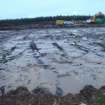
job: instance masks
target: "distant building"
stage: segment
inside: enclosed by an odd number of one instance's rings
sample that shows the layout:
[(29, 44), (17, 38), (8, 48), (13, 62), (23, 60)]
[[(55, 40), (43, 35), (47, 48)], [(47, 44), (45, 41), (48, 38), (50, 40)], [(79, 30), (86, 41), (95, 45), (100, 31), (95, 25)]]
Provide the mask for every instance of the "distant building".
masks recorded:
[(74, 24), (72, 21), (60, 20), (56, 20), (56, 25), (59, 26), (70, 26)]
[(87, 24), (92, 23), (92, 19), (89, 19), (87, 20), (86, 21)]
[(71, 21), (64, 21), (64, 24), (67, 25), (73, 25), (73, 22)]
[(64, 26), (69, 26), (67, 27), (72, 26), (75, 24), (71, 21), (64, 21)]
[(63, 26), (64, 24), (64, 20), (56, 20), (56, 25)]

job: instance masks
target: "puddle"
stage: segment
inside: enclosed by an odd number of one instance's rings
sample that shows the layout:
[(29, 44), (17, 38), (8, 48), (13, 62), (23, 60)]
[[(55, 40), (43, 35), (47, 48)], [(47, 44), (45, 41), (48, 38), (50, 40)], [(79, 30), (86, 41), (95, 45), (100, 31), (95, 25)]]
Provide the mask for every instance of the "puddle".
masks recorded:
[(66, 76), (68, 77), (59, 78), (59, 82), (58, 87), (60, 87), (62, 89), (63, 93), (63, 95), (69, 94), (68, 93), (68, 92), (72, 92), (74, 94), (78, 93), (84, 86), (84, 84), (80, 81), (82, 80), (78, 80), (80, 79), (75, 77), (75, 76)]

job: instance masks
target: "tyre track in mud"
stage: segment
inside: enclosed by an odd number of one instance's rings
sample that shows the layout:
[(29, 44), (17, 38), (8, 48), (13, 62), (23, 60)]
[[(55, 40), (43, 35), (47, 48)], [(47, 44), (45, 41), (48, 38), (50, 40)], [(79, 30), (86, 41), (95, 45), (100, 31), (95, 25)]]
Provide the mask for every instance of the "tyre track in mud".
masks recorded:
[[(71, 77), (73, 73), (75, 74), (77, 78), (82, 79), (86, 77), (84, 75), (86, 75), (88, 79), (87, 73), (96, 77), (96, 75), (91, 74), (94, 69), (94, 67), (90, 67), (89, 72), (85, 71), (89, 69), (86, 69), (88, 63), (86, 60), (85, 64), (83, 60), (81, 64), (81, 61), (75, 63), (76, 60), (79, 59), (81, 60), (83, 56), (88, 55), (91, 51), (92, 53), (92, 54), (96, 55), (101, 58), (103, 58), (105, 57), (104, 52), (102, 52), (100, 51), (100, 47), (104, 48), (104, 46), (100, 44), (98, 44), (94, 45), (94, 40), (93, 40), (89, 42), (89, 39), (87, 38), (82, 38), (85, 37), (85, 32), (84, 30), (82, 34), (80, 30), (81, 35), (80, 37), (77, 33), (76, 35), (72, 32), (73, 33), (71, 36), (71, 31), (69, 30), (65, 30), (63, 34), (62, 32), (64, 31), (60, 30), (51, 30), (48, 32), (45, 30), (38, 30), (38, 31), (26, 36), (24, 34), (22, 38), (20, 32), (18, 37), (11, 39), (10, 42), (13, 41), (16, 43), (11, 47), (8, 46), (6, 50), (2, 48), (4, 52), (1, 53), (2, 56), (0, 58), (0, 64), (3, 65), (1, 64), (5, 65), (13, 62), (13, 65), (15, 68), (14, 64), (22, 60), (23, 62), (21, 63), (24, 63), (23, 68), (29, 64), (29, 62), (31, 66), (31, 63), (35, 64), (36, 65), (32, 68), (34, 69), (38, 66), (39, 72), (42, 68), (44, 73), (45, 71), (45, 76), (49, 75), (50, 74), (46, 72), (50, 72), (52, 75), (53, 72), (55, 76), (56, 74), (55, 82), (56, 80), (55, 86), (56, 84), (56, 94), (60, 94), (61, 95), (66, 90), (62, 88), (60, 84), (62, 81), (62, 79), (66, 79), (64, 81), (68, 82), (68, 86), (70, 84), (69, 81), (70, 79), (74, 79), (69, 77)], [(94, 66), (98, 67), (102, 66), (104, 69), (104, 67), (101, 63), (97, 65), (98, 64), (94, 63)], [(99, 46), (99, 49), (97, 50), (92, 49), (94, 46), (98, 48)], [(29, 57), (26, 61), (27, 61), (25, 65), (25, 60), (23, 60), (26, 58)], [(82, 42), (85, 44), (81, 44), (81, 40), (82, 41), (85, 40), (87, 41)], [(0, 70), (4, 70), (5, 68), (3, 69), (1, 65), (0, 69)], [(89, 48), (89, 44), (91, 44), (92, 48)], [(26, 69), (31, 69), (31, 67), (26, 67)], [(46, 79), (42, 84), (46, 83)], [(17, 65), (21, 67), (20, 63)], [(84, 73), (82, 74), (83, 71), (81, 69), (85, 70), (84, 71)], [(46, 54), (43, 58), (43, 56), (46, 52)], [(8, 61), (6, 62), (2, 62), (6, 60)], [(19, 53), (13, 54), (16, 52), (18, 52)], [(32, 62), (31, 61), (30, 59), (32, 59)], [(96, 42), (98, 40), (97, 38)], [(65, 32), (68, 31), (67, 33)], [(67, 68), (67, 72), (66, 70)]]
[[(55, 75), (56, 73), (56, 95), (61, 96), (64, 94), (63, 91), (59, 86), (59, 82), (58, 78), (60, 78), (59, 74), (57, 73), (59, 72), (54, 73), (54, 72), (50, 70), (52, 69), (57, 69), (53, 67), (52, 68), (50, 64), (46, 64), (45, 61), (42, 60), (41, 54), (39, 49), (37, 45), (34, 41), (31, 41), (30, 43), (30, 47), (33, 53), (33, 57), (34, 57), (36, 61), (37, 59), (38, 66), (42, 67), (45, 71), (47, 70), (53, 72)], [(72, 62), (70, 61), (69, 60), (67, 54), (63, 48), (57, 43), (53, 42), (55, 43), (51, 43), (51, 45), (52, 45), (58, 49), (62, 54), (60, 56), (65, 58), (67, 60), (63, 62), (70, 63)], [(62, 77), (68, 76), (66, 75), (62, 75)]]
[(38, 66), (41, 66), (45, 69), (47, 69), (49, 65), (45, 64), (45, 63), (41, 58), (41, 54), (39, 48), (38, 48), (36, 43), (33, 41), (30, 42), (30, 47), (33, 53), (33, 57), (38, 61), (36, 62), (40, 65)]
[[(75, 45), (76, 48), (85, 52), (84, 56), (85, 55), (89, 53), (90, 52), (91, 52), (98, 56), (103, 58), (104, 56), (105, 58), (105, 55), (100, 54), (95, 51), (83, 46), (76, 44), (78, 45)], [(99, 44), (100, 46), (102, 45), (100, 44)], [(105, 48), (105, 47), (104, 46), (104, 48)]]

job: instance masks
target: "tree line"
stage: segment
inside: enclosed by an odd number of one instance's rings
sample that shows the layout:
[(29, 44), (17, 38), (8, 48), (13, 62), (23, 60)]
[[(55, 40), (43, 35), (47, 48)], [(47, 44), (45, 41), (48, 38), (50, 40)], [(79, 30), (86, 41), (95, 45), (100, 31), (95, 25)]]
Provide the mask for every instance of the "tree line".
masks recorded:
[(77, 20), (83, 20), (81, 21), (86, 20), (92, 17), (90, 16), (52, 16), (54, 17), (48, 16), (50, 17), (44, 17), (30, 18), (15, 19), (0, 20), (0, 26), (8, 26), (21, 25), (36, 24), (55, 24), (55, 21), (58, 20), (65, 20), (70, 21), (75, 20), (79, 21)]

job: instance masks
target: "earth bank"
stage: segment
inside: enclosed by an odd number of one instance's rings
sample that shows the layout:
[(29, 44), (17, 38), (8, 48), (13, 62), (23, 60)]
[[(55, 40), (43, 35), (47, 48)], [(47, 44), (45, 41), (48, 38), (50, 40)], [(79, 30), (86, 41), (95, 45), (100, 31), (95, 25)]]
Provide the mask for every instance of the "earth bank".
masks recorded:
[(1, 90), (0, 103), (0, 105), (105, 105), (105, 86), (104, 86), (99, 89), (97, 89), (90, 85), (86, 86), (81, 90), (79, 94), (74, 94), (76, 95), (70, 94), (69, 94), (65, 96), (59, 96), (51, 94), (47, 89), (39, 88), (39, 87), (35, 89), (31, 92), (26, 88), (24, 87), (19, 87), (15, 90), (12, 90), (5, 94), (5, 93), (2, 88)]

